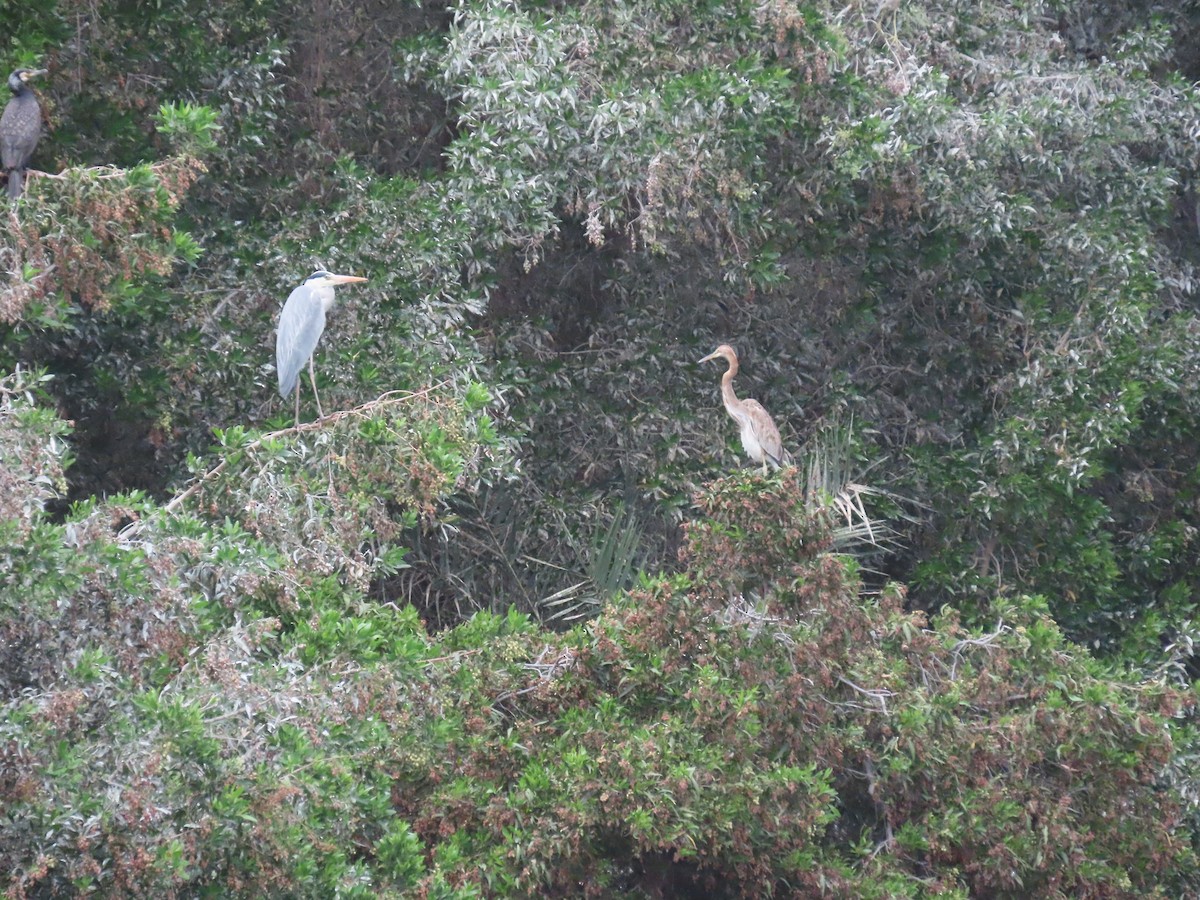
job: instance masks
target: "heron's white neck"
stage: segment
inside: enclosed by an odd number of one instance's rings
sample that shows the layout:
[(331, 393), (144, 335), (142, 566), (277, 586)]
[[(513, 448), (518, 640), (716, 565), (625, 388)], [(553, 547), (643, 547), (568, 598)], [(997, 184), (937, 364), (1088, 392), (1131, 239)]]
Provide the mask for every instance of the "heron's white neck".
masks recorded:
[(317, 296), (319, 297), (323, 310), (327, 312), (334, 306), (336, 297), (334, 288), (330, 285), (321, 285), (317, 290)]

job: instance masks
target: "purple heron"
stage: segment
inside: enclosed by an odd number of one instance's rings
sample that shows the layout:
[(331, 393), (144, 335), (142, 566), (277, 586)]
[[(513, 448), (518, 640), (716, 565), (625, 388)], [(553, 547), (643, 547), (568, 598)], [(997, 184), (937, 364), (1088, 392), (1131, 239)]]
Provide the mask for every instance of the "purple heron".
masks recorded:
[(721, 357), (727, 361), (728, 367), (721, 380), (721, 392), (723, 404), (728, 413), (739, 424), (741, 441), (746, 454), (755, 462), (761, 464), (765, 475), (769, 466), (775, 469), (790, 461), (783, 447), (779, 431), (767, 410), (754, 399), (738, 400), (732, 387), (732, 381), (738, 372), (739, 366), (737, 354), (731, 346), (723, 343), (712, 353), (700, 360), (701, 363)]

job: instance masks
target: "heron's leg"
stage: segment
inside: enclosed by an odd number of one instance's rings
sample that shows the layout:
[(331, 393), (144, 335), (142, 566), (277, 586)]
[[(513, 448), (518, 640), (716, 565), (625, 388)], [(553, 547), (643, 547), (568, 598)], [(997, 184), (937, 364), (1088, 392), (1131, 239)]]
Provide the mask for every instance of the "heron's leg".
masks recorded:
[(297, 380), (295, 391), (295, 424), (298, 428), (299, 424), (300, 386)]
[(318, 411), (318, 418), (324, 418), (324, 415), (321, 406), (315, 380), (315, 375), (314, 370), (313, 359), (310, 355), (309, 362), (309, 372)]

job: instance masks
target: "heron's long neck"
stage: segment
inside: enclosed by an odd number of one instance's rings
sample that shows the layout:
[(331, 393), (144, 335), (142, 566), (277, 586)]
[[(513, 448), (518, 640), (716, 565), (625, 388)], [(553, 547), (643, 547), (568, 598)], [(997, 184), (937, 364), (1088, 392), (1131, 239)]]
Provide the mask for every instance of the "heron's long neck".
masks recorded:
[(738, 370), (738, 363), (730, 361), (728, 368), (721, 381), (721, 390), (723, 403), (728, 412), (736, 418), (741, 410), (741, 405), (733, 390), (732, 381)]
[(333, 287), (326, 285), (321, 288), (320, 294), (320, 298), (323, 310), (327, 312), (334, 306), (335, 300), (335, 292)]

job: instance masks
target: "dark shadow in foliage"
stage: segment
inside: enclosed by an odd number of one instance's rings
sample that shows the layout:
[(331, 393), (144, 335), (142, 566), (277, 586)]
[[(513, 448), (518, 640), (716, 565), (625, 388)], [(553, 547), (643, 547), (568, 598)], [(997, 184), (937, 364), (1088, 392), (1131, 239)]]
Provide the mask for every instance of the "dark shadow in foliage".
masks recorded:
[[(595, 325), (621, 304), (620, 294), (615, 292), (613, 283), (624, 256), (616, 241), (610, 240), (599, 246), (589, 242), (583, 222), (565, 218), (553, 244), (542, 249), (543, 256), (536, 266), (528, 268), (522, 254), (512, 253), (496, 272), (497, 285), (490, 296), (486, 321), (494, 327), (513, 320), (535, 319), (549, 323), (555, 349), (565, 352), (587, 348)], [(496, 345), (497, 354), (506, 353), (506, 348)]]

